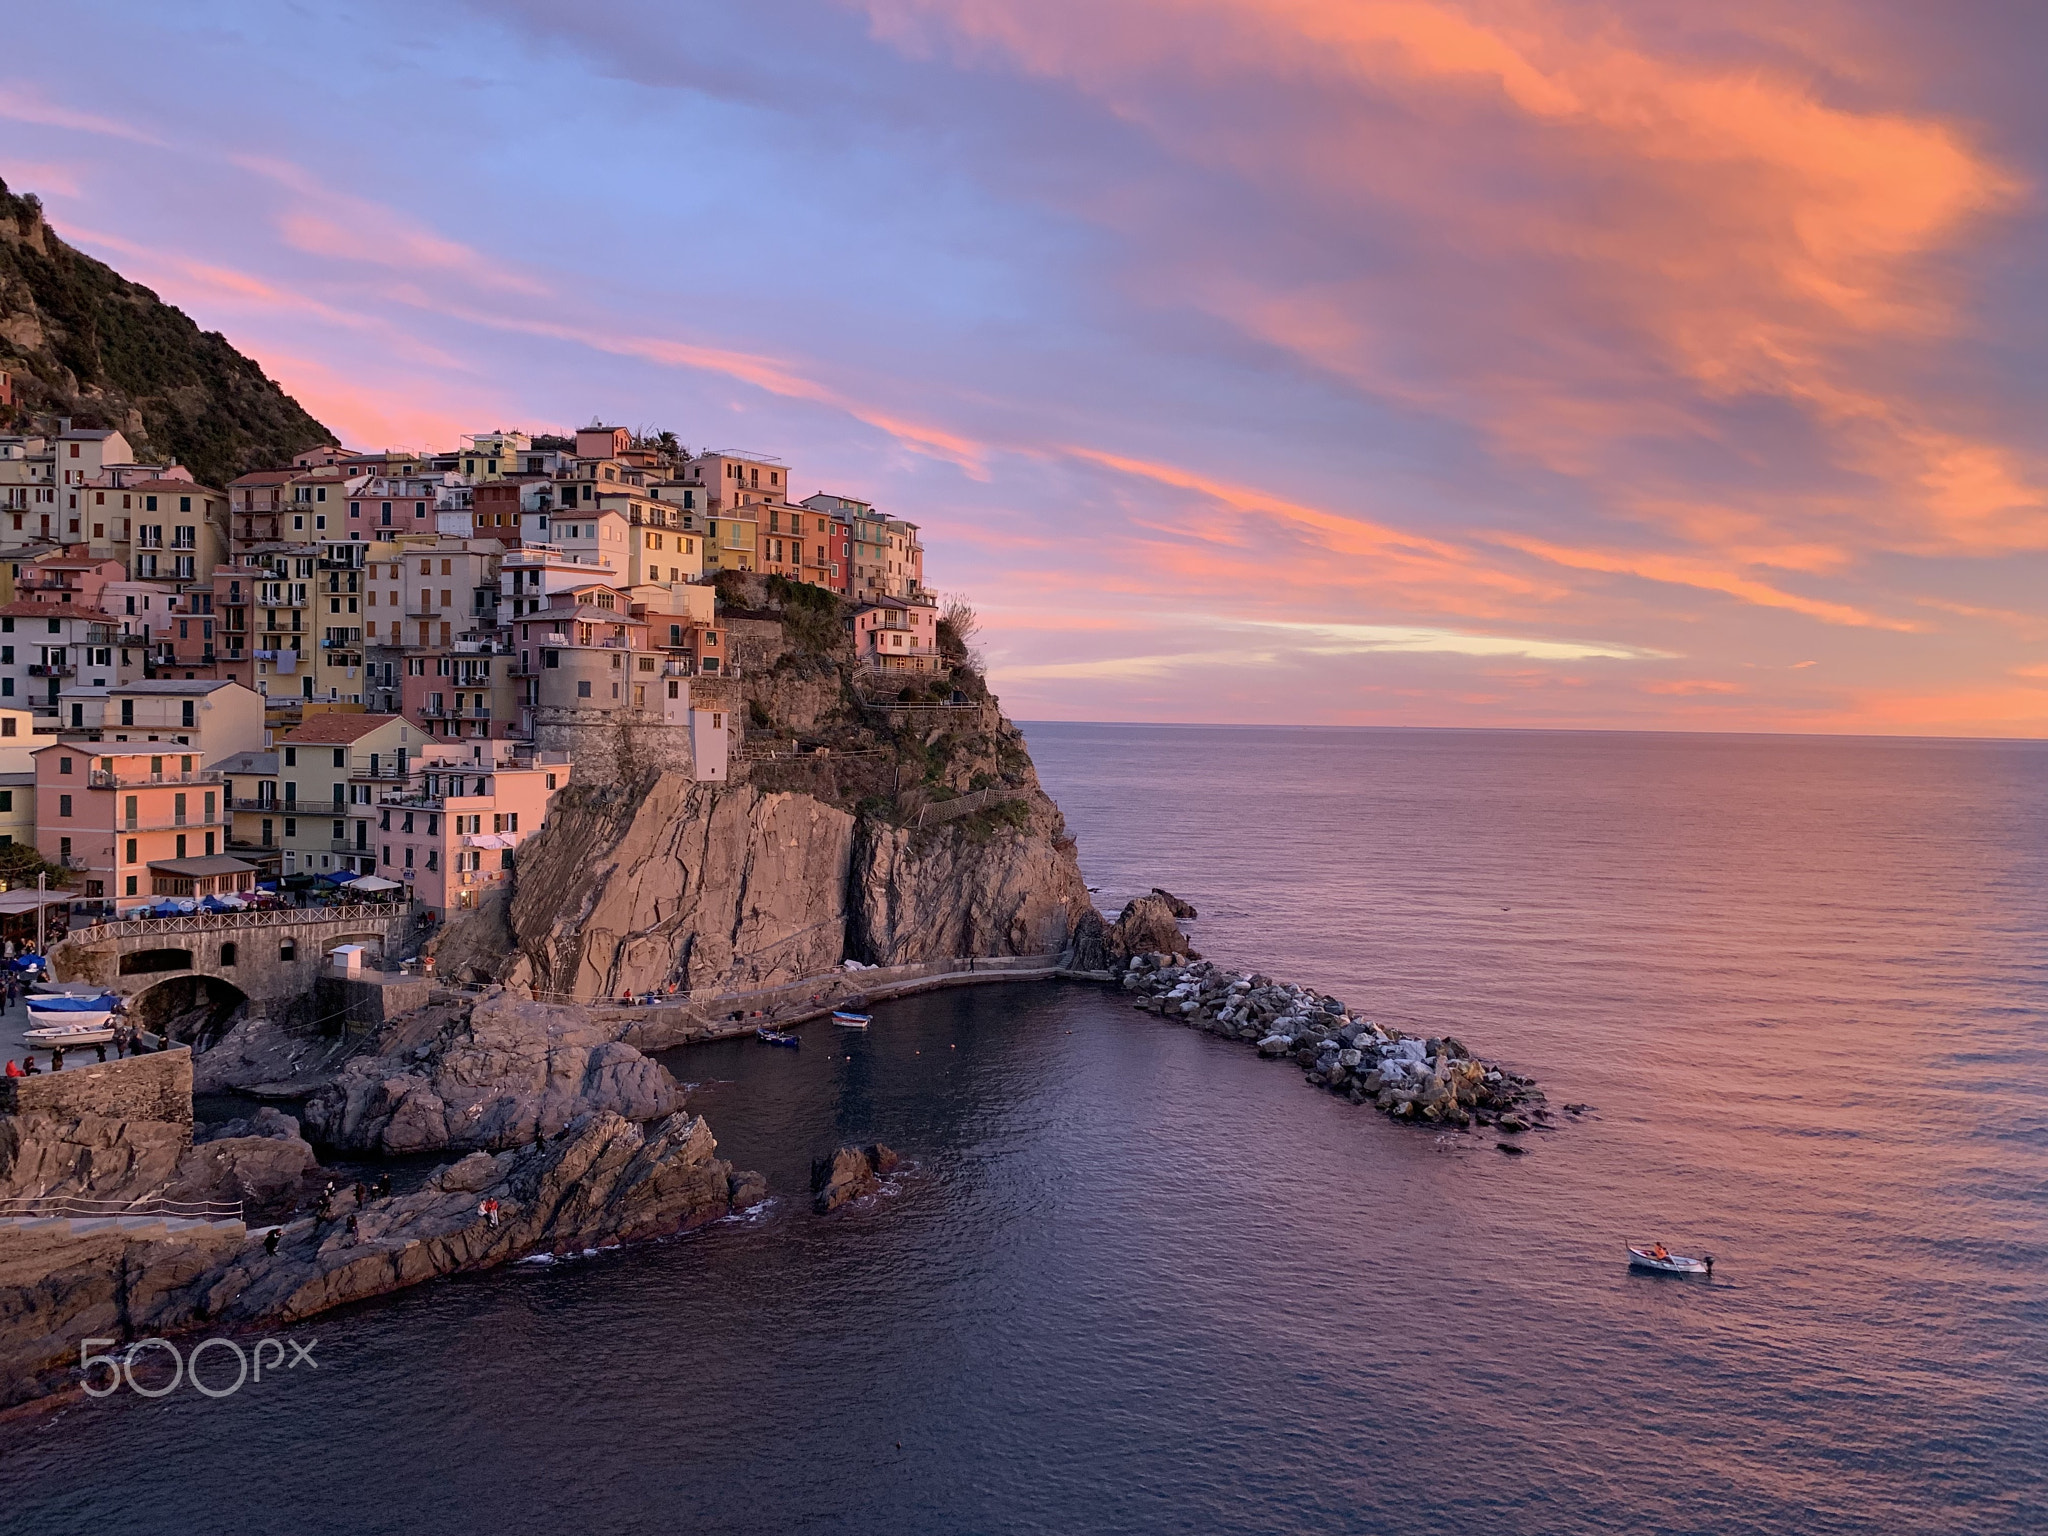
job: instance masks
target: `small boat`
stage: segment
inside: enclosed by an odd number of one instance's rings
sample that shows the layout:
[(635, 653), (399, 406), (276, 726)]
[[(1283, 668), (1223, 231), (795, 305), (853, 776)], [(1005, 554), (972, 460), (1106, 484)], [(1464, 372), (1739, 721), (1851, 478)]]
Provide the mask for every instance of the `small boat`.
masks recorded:
[(108, 1023), (65, 1023), (25, 1030), (22, 1037), (27, 1044), (46, 1049), (67, 1049), (112, 1043), (115, 1037), (114, 1029)]
[(25, 1001), (30, 1024), (34, 1026), (25, 1037), (40, 1043), (47, 1043), (41, 1037), (60, 1031), (67, 1039), (79, 1028), (101, 1028), (106, 1026), (119, 1000), (108, 993), (88, 996), (45, 994), (31, 994)]
[(800, 1046), (800, 1040), (796, 1035), (774, 1029), (766, 1025), (757, 1027), (755, 1032), (758, 1039), (765, 1043), (777, 1046), (796, 1048)]
[(1712, 1275), (1712, 1255), (1696, 1258), (1671, 1253), (1660, 1244), (1653, 1248), (1640, 1248), (1633, 1245), (1628, 1246), (1631, 1267), (1657, 1273), (1679, 1275)]
[(872, 1021), (872, 1015), (850, 1010), (834, 1010), (832, 1017), (836, 1025), (841, 1027), (866, 1030)]

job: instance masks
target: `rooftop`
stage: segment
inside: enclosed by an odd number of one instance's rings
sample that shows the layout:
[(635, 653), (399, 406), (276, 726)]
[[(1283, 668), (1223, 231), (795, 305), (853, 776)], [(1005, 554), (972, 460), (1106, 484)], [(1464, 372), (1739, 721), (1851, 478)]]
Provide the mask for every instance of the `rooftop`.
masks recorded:
[(282, 740), (289, 745), (312, 744), (345, 744), (354, 742), (384, 726), (404, 718), (394, 714), (356, 714), (322, 713), (311, 717)]
[(155, 679), (125, 683), (114, 688), (110, 691), (117, 695), (164, 696), (204, 695), (221, 689), (240, 685), (229, 679), (199, 679), (189, 680)]

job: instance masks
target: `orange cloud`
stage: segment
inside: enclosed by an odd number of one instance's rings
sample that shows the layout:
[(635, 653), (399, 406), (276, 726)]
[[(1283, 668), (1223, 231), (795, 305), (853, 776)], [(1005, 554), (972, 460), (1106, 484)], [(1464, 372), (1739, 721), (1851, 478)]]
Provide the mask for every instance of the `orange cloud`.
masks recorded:
[[(1177, 297), (1367, 393), (1474, 422), (1499, 446), (1561, 473), (1593, 479), (1616, 510), (1649, 512), (1668, 497), (1655, 472), (1616, 459), (1645, 437), (1750, 452), (1724, 417), (1755, 401), (1797, 411), (1820, 445), (1801, 470), (1832, 465), (1844, 487), (1833, 494), (1773, 493), (1774, 516), (1855, 527), (1854, 543), (1907, 551), (1982, 554), (2048, 548), (2048, 503), (2038, 454), (1973, 422), (1971, 406), (1912, 384), (1907, 358), (1958, 333), (1957, 296), (1934, 265), (2030, 190), (1940, 115), (1878, 100), (1838, 101), (1782, 61), (1804, 41), (1781, 11), (1733, 6), (1715, 17), (1726, 37), (1758, 36), (1756, 55), (1709, 58), (1657, 39), (1655, 15), (1573, 0), (1122, 0), (867, 0), (874, 32), (912, 54), (1001, 63), (1082, 91), (1185, 163), (1288, 192), (1316, 217), (1399, 231), (1416, 255), (1392, 271), (1340, 279), (1161, 251), (1145, 278), (1158, 303)], [(1816, 66), (1856, 73), (1832, 35), (1807, 44)], [(1207, 112), (1200, 103), (1225, 90), (1240, 109)], [(1263, 90), (1274, 110), (1244, 109)]]

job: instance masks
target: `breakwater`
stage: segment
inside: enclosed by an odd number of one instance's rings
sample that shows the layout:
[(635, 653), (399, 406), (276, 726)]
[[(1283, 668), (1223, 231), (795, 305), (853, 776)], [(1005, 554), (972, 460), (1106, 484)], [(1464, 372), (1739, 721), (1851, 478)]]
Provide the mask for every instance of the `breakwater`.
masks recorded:
[(1313, 988), (1279, 983), (1259, 973), (1234, 971), (1207, 960), (1159, 952), (1130, 956), (1120, 980), (1136, 1006), (1187, 1026), (1256, 1046), (1261, 1058), (1290, 1060), (1304, 1070), (1307, 1082), (1401, 1120), (1457, 1126), (1491, 1126), (1511, 1134), (1548, 1124), (1550, 1116), (1543, 1093), (1530, 1080), (1476, 1057), (1455, 1036), (1419, 1037), (1385, 1027)]

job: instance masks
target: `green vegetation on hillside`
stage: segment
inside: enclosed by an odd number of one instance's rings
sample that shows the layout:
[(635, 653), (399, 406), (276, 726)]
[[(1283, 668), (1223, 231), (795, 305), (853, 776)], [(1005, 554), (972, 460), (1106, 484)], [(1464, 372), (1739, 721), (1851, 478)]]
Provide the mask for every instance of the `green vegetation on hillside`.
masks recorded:
[(338, 439), (217, 332), (202, 332), (188, 316), (104, 264), (65, 245), (44, 221), (37, 198), (12, 194), (0, 180), (0, 368), (15, 376), (17, 404), (12, 411), (0, 405), (0, 430), (53, 430), (57, 416), (72, 416), (76, 425), (120, 429), (145, 463), (169, 458), (186, 465), (200, 482), (219, 487), (251, 469), (288, 464), (292, 454)]

